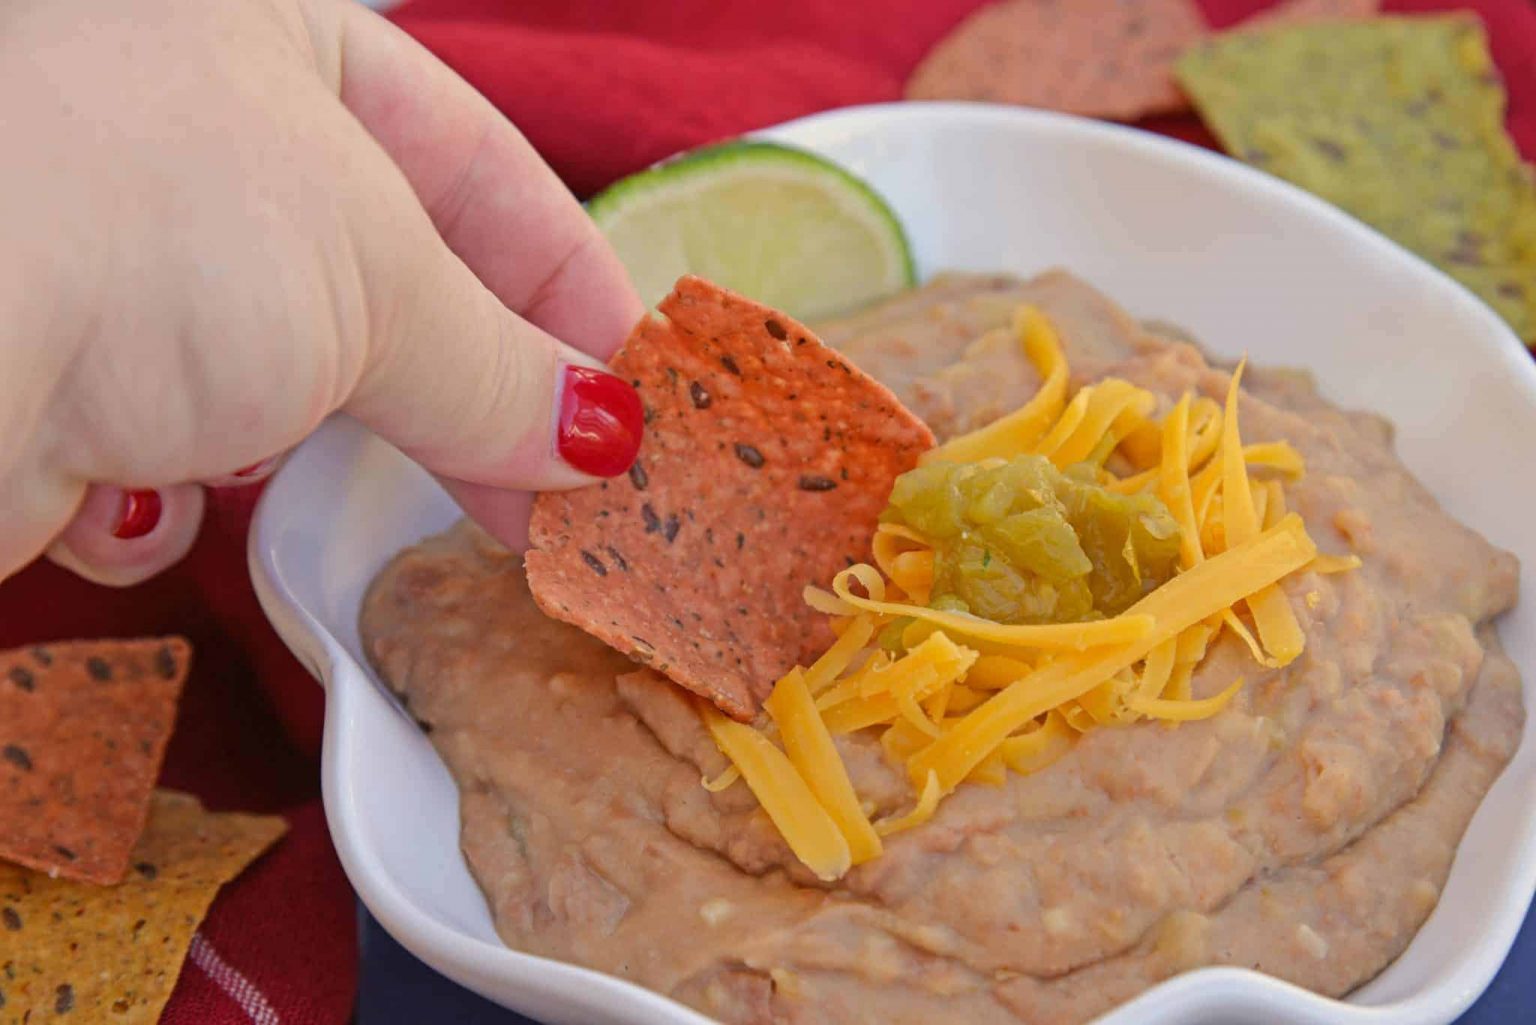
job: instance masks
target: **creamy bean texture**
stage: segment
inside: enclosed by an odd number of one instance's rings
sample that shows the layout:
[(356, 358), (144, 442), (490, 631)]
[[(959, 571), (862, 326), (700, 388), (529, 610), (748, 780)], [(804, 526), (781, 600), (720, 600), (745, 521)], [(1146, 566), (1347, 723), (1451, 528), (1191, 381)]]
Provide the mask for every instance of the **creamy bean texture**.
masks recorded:
[[(1247, 685), (1217, 718), (1170, 727), (1152, 722), (1089, 732), (1054, 766), (997, 787), (964, 783), (925, 826), (888, 838), (884, 855), (826, 886), (796, 862), (743, 784), (710, 795), (699, 783), (725, 766), (682, 691), (573, 628), (544, 618), (529, 598), (519, 560), (466, 524), (399, 555), (374, 583), (361, 616), (366, 646), (379, 672), (425, 726), (461, 788), (463, 850), (506, 942), (517, 949), (591, 966), (670, 995), (730, 1025), (968, 1022), (1082, 1023), (1172, 974), (1213, 963), (1252, 967), (1327, 994), (1343, 994), (1381, 971), (1407, 944), (1434, 906), (1467, 821), (1518, 743), (1523, 717), (1520, 682), (1491, 625), (1516, 600), (1517, 561), (1448, 517), (1394, 457), (1386, 421), (1329, 406), (1300, 373), (1249, 369), (1241, 415), (1245, 441), (1289, 440), (1309, 467), (1286, 497), (1325, 552), (1360, 554), (1364, 566), (1346, 575), (1295, 574), (1284, 587), (1307, 634), (1306, 652), (1285, 670), (1263, 670), (1227, 633), (1195, 675), (1194, 696), (1210, 696), (1241, 675)], [(944, 439), (992, 420), (1027, 399), (1039, 383), (1007, 327), (1014, 308), (1032, 302), (1058, 326), (1077, 386), (1115, 374), (1171, 401), (1187, 389), (1221, 400), (1230, 376), (1168, 328), (1140, 324), (1077, 278), (1056, 272), (1033, 279), (951, 274), (863, 313), (819, 326), (823, 339), (890, 387)], [(911, 806), (912, 791), (871, 735), (837, 738), (857, 790), (884, 816)]]

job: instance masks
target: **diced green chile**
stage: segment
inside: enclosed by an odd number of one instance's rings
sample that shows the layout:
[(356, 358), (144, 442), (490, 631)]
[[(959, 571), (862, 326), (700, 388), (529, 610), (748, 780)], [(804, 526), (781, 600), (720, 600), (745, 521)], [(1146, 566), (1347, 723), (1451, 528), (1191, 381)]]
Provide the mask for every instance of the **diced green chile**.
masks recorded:
[(963, 498), (953, 472), (953, 464), (939, 463), (918, 467), (898, 477), (893, 486), (890, 504), (885, 516), (892, 521), (906, 524), (931, 539), (956, 537), (963, 526)]
[(906, 629), (914, 620), (909, 617), (898, 617), (883, 628), (877, 636), (876, 640), (879, 647), (885, 651), (895, 653), (904, 650), (903, 634)]
[(1165, 506), (1152, 495), (1119, 495), (1099, 485), (1093, 465), (1077, 465), (1061, 473), (1045, 457), (1021, 456), (997, 465), (933, 463), (898, 477), (882, 521), (908, 525), (936, 544), (931, 607), (965, 611), (1003, 623), (1076, 622), (1117, 615), (1174, 574), (1179, 550), (1179, 528)]

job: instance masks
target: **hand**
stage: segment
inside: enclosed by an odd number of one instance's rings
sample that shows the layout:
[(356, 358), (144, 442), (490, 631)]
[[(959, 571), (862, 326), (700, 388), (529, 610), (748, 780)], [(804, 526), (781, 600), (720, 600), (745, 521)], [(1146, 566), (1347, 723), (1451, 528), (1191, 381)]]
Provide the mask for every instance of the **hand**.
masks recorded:
[(96, 581), (135, 583), (179, 559), (193, 542), (203, 507), (202, 483), (254, 481), (336, 409), (352, 414), (438, 476), (470, 515), (511, 546), (525, 542), (529, 489), (561, 489), (625, 471), (639, 444), (641, 406), (629, 385), (597, 370), (644, 311), (619, 263), (577, 203), (516, 131), (479, 95), (404, 34), (351, 0), (21, 0), (0, 10), (0, 361), (0, 579), (42, 552)]

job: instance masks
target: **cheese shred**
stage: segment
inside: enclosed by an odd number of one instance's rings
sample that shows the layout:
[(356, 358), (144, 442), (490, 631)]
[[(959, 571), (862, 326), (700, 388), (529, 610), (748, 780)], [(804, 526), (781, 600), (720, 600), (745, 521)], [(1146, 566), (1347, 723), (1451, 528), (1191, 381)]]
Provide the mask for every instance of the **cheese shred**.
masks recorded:
[(1040, 311), (1032, 306), (1023, 306), (1014, 317), (1014, 330), (1020, 338), (1026, 355), (1042, 379), (1042, 386), (1024, 406), (984, 427), (954, 439), (925, 453), (919, 462), (924, 463), (939, 461), (972, 462), (1021, 450), (1039, 439), (1061, 415), (1068, 382), (1068, 365), (1054, 327)]
[(909, 761), (908, 772), (913, 779), (924, 779), (929, 769), (936, 771), (947, 794), (1004, 739), (1040, 714), (1084, 694), (1104, 680), (1142, 660), (1154, 646), (1226, 608), (1259, 587), (1272, 583), (1304, 566), (1316, 553), (1299, 517), (1292, 514), (1276, 528), (1208, 560), (1155, 589), (1130, 610), (1152, 616), (1158, 627), (1150, 636), (1121, 645), (1111, 645), (1056, 658), (1002, 690)]
[(925, 823), (932, 817), (943, 795), (936, 775), (930, 773), (925, 782), (915, 806), (907, 813), (898, 817), (883, 819), (877, 822), (874, 828), (882, 837), (905, 831)]
[[(1006, 785), (1009, 774), (1039, 773), (1070, 753), (1082, 733), (1154, 720), (1168, 728), (1220, 714), (1244, 688), (1240, 677), (1209, 697), (1193, 698), (1197, 673), (1218, 640), (1230, 633), (1265, 670), (1279, 671), (1302, 653), (1307, 639), (1284, 583), (1298, 573), (1338, 574), (1361, 567), (1359, 556), (1319, 555), (1301, 517), (1287, 508), (1285, 485), (1305, 473), (1304, 458), (1283, 439), (1244, 445), (1240, 432), (1241, 362), (1231, 376), (1224, 403), (1187, 393), (1158, 417), (1156, 396), (1128, 381), (1110, 377), (1068, 395), (1069, 368), (1055, 328), (1039, 310), (1025, 305), (1011, 326), (1042, 382), (1034, 396), (1014, 413), (929, 451), (922, 460), (986, 464), (1028, 453), (1048, 458), (1059, 468), (1085, 465), (1108, 490), (1123, 494), (1151, 493), (1167, 507), (1180, 531), (1178, 571), (1119, 615), (1087, 622), (1006, 624), (928, 606), (935, 570), (935, 545), (908, 525), (881, 523), (871, 543), (872, 564), (854, 564), (834, 576), (829, 589), (806, 587), (805, 602), (831, 619), (837, 638), (809, 667), (795, 667), (775, 683), (759, 728), (734, 722), (701, 702), (703, 723), (731, 766), (702, 786), (716, 793), (743, 779), (796, 857), (828, 883), (881, 854), (884, 839), (930, 822), (945, 796), (961, 785)], [(860, 795), (860, 778), (840, 756), (838, 736), (877, 730), (880, 755), (904, 768), (912, 787), (911, 807), (880, 806)]]
[(701, 702), (701, 714), (716, 744), (740, 771), (747, 784), (796, 857), (823, 881), (832, 881), (842, 877), (853, 864), (849, 844), (831, 816), (814, 795), (806, 781), (787, 756), (758, 730), (727, 718), (712, 706)]
[(778, 681), (765, 706), (780, 731), (790, 762), (805, 780), (815, 797), (830, 815), (845, 838), (854, 866), (881, 854), (880, 839), (861, 809), (859, 800), (826, 726), (816, 708), (802, 672), (796, 668)]

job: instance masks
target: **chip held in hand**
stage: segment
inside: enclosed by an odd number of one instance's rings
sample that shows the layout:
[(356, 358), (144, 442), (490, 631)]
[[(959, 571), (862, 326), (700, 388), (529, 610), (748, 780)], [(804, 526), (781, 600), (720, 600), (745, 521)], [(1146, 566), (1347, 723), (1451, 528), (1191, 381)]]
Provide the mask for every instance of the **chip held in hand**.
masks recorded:
[(806, 584), (824, 585), (841, 568), (867, 557), (869, 542), (894, 482), (934, 442), (930, 430), (882, 385), (847, 362), (795, 320), (696, 277), (685, 276), (658, 308), (660, 316), (643, 319), (611, 364), (612, 372), (634, 383), (645, 405), (646, 435), (629, 475), (576, 491), (542, 494), (534, 505), (526, 565), (531, 592), (545, 613), (581, 628), (745, 721), (753, 718), (778, 676), (831, 641), (824, 620), (803, 603)]

